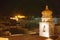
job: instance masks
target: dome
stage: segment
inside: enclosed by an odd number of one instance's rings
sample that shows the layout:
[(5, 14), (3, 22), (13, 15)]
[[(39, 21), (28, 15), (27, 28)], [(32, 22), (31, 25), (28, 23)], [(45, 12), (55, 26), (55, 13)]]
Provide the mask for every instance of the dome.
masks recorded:
[(45, 10), (42, 11), (42, 16), (47, 17), (51, 16), (52, 15), (52, 11), (50, 10), (49, 9), (47, 4)]

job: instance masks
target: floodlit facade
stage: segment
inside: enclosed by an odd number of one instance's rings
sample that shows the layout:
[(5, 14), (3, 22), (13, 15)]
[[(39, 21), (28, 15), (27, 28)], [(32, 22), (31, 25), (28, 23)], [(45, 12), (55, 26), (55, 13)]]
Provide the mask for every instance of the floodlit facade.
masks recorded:
[(50, 10), (49, 9), (47, 5), (46, 6), (45, 10), (42, 11), (41, 23), (40, 21), (39, 26), (39, 35), (45, 37), (49, 37), (53, 35), (54, 35), (54, 27), (52, 14), (53, 12)]

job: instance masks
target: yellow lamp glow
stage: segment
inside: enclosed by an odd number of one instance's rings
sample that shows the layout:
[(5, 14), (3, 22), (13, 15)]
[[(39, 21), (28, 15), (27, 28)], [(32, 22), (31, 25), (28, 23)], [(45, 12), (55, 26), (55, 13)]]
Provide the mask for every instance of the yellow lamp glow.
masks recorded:
[(25, 18), (25, 16), (18, 15), (14, 17), (10, 17), (10, 19), (12, 19), (18, 21), (20, 17), (21, 18)]
[(46, 38), (48, 39), (44, 39), (47, 40), (54, 40), (50, 38)]
[(0, 40), (10, 40), (7, 38), (0, 38)]

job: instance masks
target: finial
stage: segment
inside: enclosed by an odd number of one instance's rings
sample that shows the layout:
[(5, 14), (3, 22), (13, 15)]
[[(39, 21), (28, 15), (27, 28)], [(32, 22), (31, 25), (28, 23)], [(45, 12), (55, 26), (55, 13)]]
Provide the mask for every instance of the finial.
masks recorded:
[(48, 5), (46, 5), (46, 9), (48, 9)]

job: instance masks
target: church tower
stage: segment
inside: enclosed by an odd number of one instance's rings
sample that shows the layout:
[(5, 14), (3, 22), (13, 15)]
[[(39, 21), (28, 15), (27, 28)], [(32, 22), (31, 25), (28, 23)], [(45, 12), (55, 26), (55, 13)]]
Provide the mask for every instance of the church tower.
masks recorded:
[(53, 35), (54, 35), (54, 26), (53, 21), (52, 17), (53, 19), (52, 14), (53, 13), (50, 9), (49, 11), (48, 5), (46, 5), (45, 10), (43, 10), (41, 14), (42, 14), (41, 20), (39, 28), (40, 28), (40, 35), (44, 36), (49, 37)]

